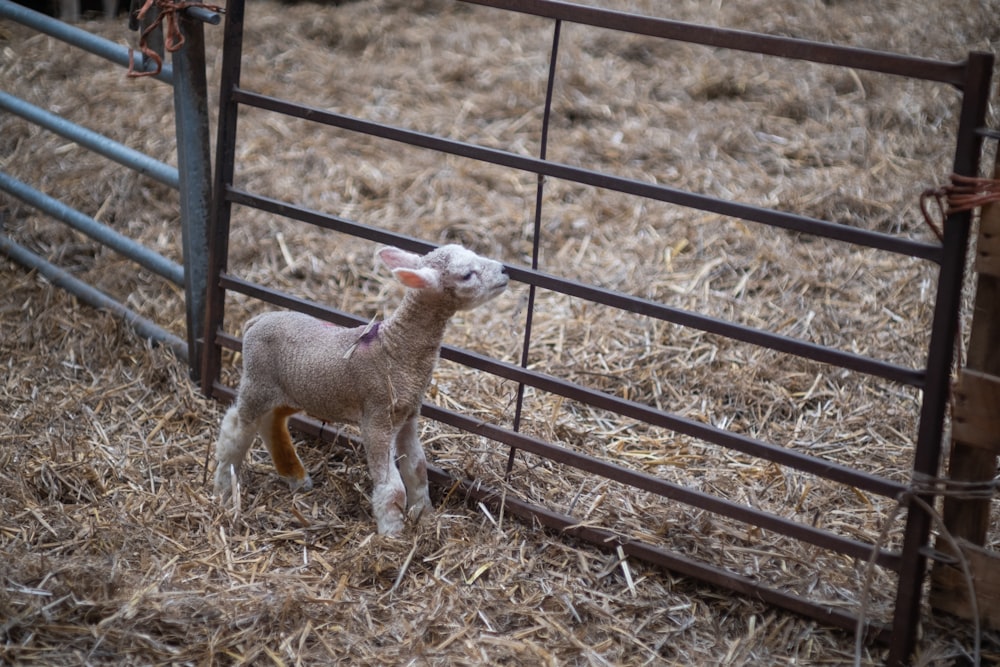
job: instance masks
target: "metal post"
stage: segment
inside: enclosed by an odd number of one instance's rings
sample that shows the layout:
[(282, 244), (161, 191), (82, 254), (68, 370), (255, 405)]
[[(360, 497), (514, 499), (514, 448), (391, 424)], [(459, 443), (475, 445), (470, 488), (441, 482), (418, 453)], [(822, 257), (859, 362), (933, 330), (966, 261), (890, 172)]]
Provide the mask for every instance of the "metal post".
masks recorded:
[[(970, 212), (949, 215), (945, 223), (942, 260), (927, 363), (927, 377), (921, 409), (913, 469), (915, 475), (937, 476), (939, 469), (946, 407), (949, 396), (950, 380), (971, 218)], [(931, 517), (914, 503), (909, 502), (905, 530), (888, 665), (899, 666), (907, 664), (915, 646), (920, 615), (927, 560), (923, 551), (928, 543)], [(994, 57), (988, 53), (971, 53), (967, 64), (954, 165), (956, 175), (978, 176), (982, 138), (976, 131), (984, 124)], [(933, 497), (921, 496), (933, 505)]]
[(207, 277), (208, 249), (207, 223), (211, 199), (212, 178), (208, 112), (208, 101), (205, 68), (204, 28), (202, 22), (180, 13), (178, 17), (181, 30), (185, 40), (183, 47), (172, 54), (175, 119), (180, 187), (180, 207), (185, 275), (185, 290), (189, 372), (193, 381), (199, 382), (201, 369), (201, 348), (199, 338), (203, 334)]

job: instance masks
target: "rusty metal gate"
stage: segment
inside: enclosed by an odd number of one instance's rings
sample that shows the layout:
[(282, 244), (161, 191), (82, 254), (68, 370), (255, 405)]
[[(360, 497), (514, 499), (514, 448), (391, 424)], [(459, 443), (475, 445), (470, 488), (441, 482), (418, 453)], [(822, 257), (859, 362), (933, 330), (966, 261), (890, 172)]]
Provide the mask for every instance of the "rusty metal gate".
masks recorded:
[[(972, 53), (963, 62), (947, 62), (672, 21), (547, 0), (472, 0), (473, 4), (535, 15), (552, 21), (551, 55), (545, 100), (541, 155), (532, 157), (302, 105), (243, 88), (240, 83), (244, 17), (244, 0), (230, 0), (227, 11), (210, 247), (210, 281), (202, 381), (205, 393), (226, 400), (234, 392), (220, 381), (223, 349), (239, 349), (239, 339), (224, 331), (223, 315), (227, 292), (239, 293), (278, 306), (300, 310), (343, 326), (365, 323), (359, 318), (238, 277), (227, 271), (232, 207), (248, 207), (318, 227), (419, 252), (433, 248), (430, 243), (235, 187), (238, 110), (250, 108), (537, 175), (540, 194), (545, 176), (609, 190), (782, 229), (928, 261), (939, 267), (931, 331), (925, 366), (913, 368), (872, 357), (699, 314), (544, 272), (538, 265), (542, 196), (536, 200), (533, 265), (507, 265), (511, 278), (529, 285), (523, 364), (512, 364), (450, 347), (442, 349), (442, 358), (512, 381), (520, 388), (514, 426), (506, 427), (425, 403), (422, 415), (505, 445), (540, 457), (786, 536), (898, 574), (892, 624), (870, 622), (852, 613), (765, 585), (752, 578), (616, 532), (506, 494), (503, 499), (506, 511), (604, 548), (620, 548), (625, 554), (847, 630), (864, 620), (868, 636), (889, 646), (889, 663), (906, 663), (915, 645), (929, 545), (931, 517), (910, 500), (914, 486), (839, 464), (832, 460), (730, 431), (530, 369), (528, 361), (535, 290), (545, 290), (727, 338), (919, 389), (922, 393), (912, 479), (934, 478), (938, 472), (971, 217), (970, 212), (949, 215), (941, 243), (928, 243), (691, 192), (549, 160), (545, 149), (561, 29), (567, 23), (744, 52), (914, 78), (960, 89), (961, 97), (953, 170), (958, 175), (977, 176), (993, 59), (992, 54)], [(520, 405), (525, 387), (555, 395), (889, 499), (898, 499), (909, 509), (901, 549), (892, 549), (733, 502), (519, 432)], [(461, 487), (472, 499), (497, 501), (498, 493), (472, 480), (458, 480), (438, 469), (431, 469), (432, 481)], [(330, 435), (306, 417), (297, 426), (316, 435)]]

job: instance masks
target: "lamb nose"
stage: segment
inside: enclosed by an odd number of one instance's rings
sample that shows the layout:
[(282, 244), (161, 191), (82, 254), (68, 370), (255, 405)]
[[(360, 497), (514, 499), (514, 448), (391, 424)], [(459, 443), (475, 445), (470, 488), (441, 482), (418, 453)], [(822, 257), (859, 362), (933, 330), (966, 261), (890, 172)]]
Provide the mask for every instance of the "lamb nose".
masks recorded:
[(505, 276), (508, 276), (508, 270), (506, 266), (502, 266), (501, 269), (501, 274)]

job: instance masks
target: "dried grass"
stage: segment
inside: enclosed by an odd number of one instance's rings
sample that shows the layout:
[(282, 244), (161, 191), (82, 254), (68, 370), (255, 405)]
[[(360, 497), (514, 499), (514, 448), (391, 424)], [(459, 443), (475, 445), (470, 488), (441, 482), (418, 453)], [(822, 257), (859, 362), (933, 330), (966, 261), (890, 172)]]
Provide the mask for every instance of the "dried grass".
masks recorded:
[[(534, 664), (843, 664), (853, 656), (853, 638), (790, 615), (545, 533), (441, 489), (435, 518), (398, 541), (373, 536), (364, 466), (357, 450), (302, 444), (317, 490), (290, 498), (257, 451), (237, 515), (215, 506), (203, 482), (202, 460), (217, 428), (221, 408), (197, 394), (176, 360), (3, 259), (0, 430), (0, 657), (15, 664), (167, 663)], [(930, 238), (916, 214), (915, 194), (949, 172), (954, 96), (921, 84), (809, 65), (775, 66), (769, 60), (564, 25), (549, 157), (917, 238)], [(543, 269), (704, 313), (916, 365), (926, 344), (933, 273), (919, 263), (549, 179), (541, 237)], [(448, 3), (356, 2), (335, 8), (261, 1), (250, 6), (244, 83), (251, 89), (521, 153), (537, 155), (551, 24)], [(531, 364), (582, 384), (898, 479), (905, 479), (915, 428), (916, 392), (542, 291), (537, 302)], [(529, 260), (534, 178), (248, 111), (241, 116), (239, 185), (436, 242), (457, 240), (514, 263)], [(427, 421), (423, 431), (431, 459), (447, 470), (830, 604), (857, 609), (862, 564), (521, 454), (510, 479), (501, 476), (508, 452), (494, 444)], [(729, 499), (870, 541), (877, 536), (891, 503), (552, 396), (528, 391), (522, 430)], [(18, 95), (171, 162), (170, 91), (150, 81), (125, 81), (121, 71), (0, 22), (0, 79)], [(962, 11), (926, 1), (880, 7), (877, 18), (852, 2), (703, 4), (669, 3), (675, 18), (958, 59), (970, 48), (997, 50), (995, 2)], [(12, 117), (2, 117), (0, 167), (179, 260), (177, 196)], [(371, 245), (237, 208), (231, 265), (240, 275), (371, 318), (390, 306), (399, 294), (371, 265)], [(6, 232), (178, 333), (184, 332), (180, 291), (5, 197), (0, 214)], [(507, 426), (513, 417), (514, 385), (442, 362), (429, 398), (444, 407)], [(526, 290), (517, 287), (494, 308), (463, 314), (449, 331), (449, 342), (516, 362)], [(919, 663), (944, 664), (972, 646), (966, 625), (936, 618), (925, 626)], [(882, 573), (873, 591), (871, 614), (885, 617), (894, 580)], [(231, 330), (260, 305), (235, 296), (227, 313)], [(87, 29), (124, 40), (123, 26), (90, 23)], [(665, 3), (619, 3), (649, 13), (666, 13)], [(211, 68), (217, 67), (219, 30), (209, 29)]]

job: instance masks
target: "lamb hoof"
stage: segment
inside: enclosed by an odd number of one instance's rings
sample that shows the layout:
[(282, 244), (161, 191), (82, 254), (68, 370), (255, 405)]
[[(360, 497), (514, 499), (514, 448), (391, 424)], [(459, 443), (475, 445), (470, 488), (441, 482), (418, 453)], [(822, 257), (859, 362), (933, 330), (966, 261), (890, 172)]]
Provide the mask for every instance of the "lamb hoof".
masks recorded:
[(313, 483), (309, 475), (305, 474), (303, 478), (291, 477), (285, 477), (284, 479), (288, 484), (291, 491), (295, 492), (299, 491), (303, 492), (307, 492), (313, 489)]
[(405, 525), (403, 518), (402, 513), (394, 513), (393, 515), (380, 517), (377, 521), (377, 530), (379, 535), (394, 537), (403, 533)]
[(234, 467), (229, 464), (225, 464), (219, 463), (214, 475), (214, 481), (213, 492), (215, 496), (224, 502), (231, 496), (232, 491)]
[(419, 503), (410, 507), (407, 512), (407, 520), (412, 524), (416, 524), (430, 515), (433, 511), (433, 507), (428, 503)]

